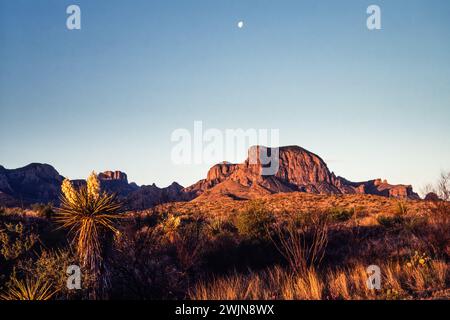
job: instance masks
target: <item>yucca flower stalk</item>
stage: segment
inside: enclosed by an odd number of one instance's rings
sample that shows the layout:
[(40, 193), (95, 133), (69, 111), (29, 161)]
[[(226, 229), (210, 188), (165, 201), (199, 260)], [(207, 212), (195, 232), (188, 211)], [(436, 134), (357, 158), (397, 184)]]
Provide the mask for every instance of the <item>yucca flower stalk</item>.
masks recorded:
[(100, 183), (94, 171), (88, 178), (86, 185), (78, 188), (74, 188), (71, 182), (66, 179), (62, 185), (62, 194), (60, 208), (56, 219), (61, 224), (61, 228), (67, 228), (73, 236), (73, 240), (72, 244), (75, 246), (78, 258), (83, 269), (88, 272), (89, 277), (93, 282), (93, 292), (89, 295), (94, 299), (98, 297), (98, 292), (102, 290), (106, 285), (106, 269), (104, 263), (104, 256), (111, 236), (119, 232), (114, 225), (116, 219), (121, 216), (117, 213), (121, 208), (121, 204), (117, 199), (116, 195), (100, 191)]
[(26, 278), (25, 280), (18, 280), (15, 276), (11, 276), (11, 283), (7, 292), (0, 294), (0, 299), (3, 300), (50, 300), (57, 291), (52, 288), (51, 284), (47, 281), (45, 281), (41, 278), (34, 279), (30, 278)]
[(90, 200), (94, 200), (98, 198), (100, 195), (100, 183), (96, 174), (94, 173), (96, 172), (92, 172), (90, 176), (87, 179), (87, 184), (88, 198), (89, 196)]
[(62, 194), (64, 195), (65, 200), (71, 203), (75, 203), (76, 201), (76, 191), (73, 186), (69, 179), (64, 179), (64, 180), (61, 187)]

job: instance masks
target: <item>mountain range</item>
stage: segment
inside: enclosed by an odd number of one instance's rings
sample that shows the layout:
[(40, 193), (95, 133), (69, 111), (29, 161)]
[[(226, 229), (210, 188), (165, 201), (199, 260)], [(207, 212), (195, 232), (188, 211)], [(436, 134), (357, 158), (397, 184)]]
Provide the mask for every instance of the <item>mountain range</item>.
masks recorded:
[[(260, 161), (252, 162), (248, 159), (239, 165), (225, 162), (214, 165), (207, 173), (207, 177), (190, 186), (185, 188), (175, 182), (164, 188), (159, 188), (155, 184), (139, 186), (133, 182), (129, 182), (126, 173), (119, 171), (106, 171), (98, 174), (102, 189), (116, 193), (124, 202), (126, 209), (133, 210), (140, 210), (150, 208), (161, 203), (184, 201), (214, 201), (219, 198), (226, 197), (236, 200), (251, 199), (274, 193), (303, 192), (321, 194), (369, 194), (390, 197), (416, 199), (420, 199), (410, 185), (391, 185), (385, 180), (377, 179), (360, 182), (352, 182), (331, 172), (324, 161), (316, 154), (297, 146), (287, 146), (278, 148), (279, 158), (279, 167), (276, 174), (266, 176), (261, 174), (263, 166)], [(25, 206), (35, 203), (51, 203), (58, 204), (61, 184), (64, 179), (55, 168), (47, 164), (32, 163), (24, 167), (16, 169), (6, 169), (0, 165), (0, 205), (7, 206)], [(249, 153), (257, 151), (267, 151), (267, 147), (255, 146), (249, 149)], [(73, 180), (75, 185), (83, 185), (85, 180)]]

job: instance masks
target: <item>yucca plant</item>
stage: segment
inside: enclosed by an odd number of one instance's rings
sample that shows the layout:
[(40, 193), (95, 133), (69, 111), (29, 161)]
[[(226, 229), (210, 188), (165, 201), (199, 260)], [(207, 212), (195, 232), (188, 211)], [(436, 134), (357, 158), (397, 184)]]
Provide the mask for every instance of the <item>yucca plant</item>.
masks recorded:
[(73, 236), (73, 240), (72, 244), (75, 246), (78, 258), (83, 269), (88, 272), (88, 277), (92, 280), (93, 286), (90, 294), (90, 298), (98, 298), (99, 292), (105, 289), (107, 277), (104, 263), (104, 257), (108, 245), (112, 236), (118, 232), (114, 225), (116, 219), (120, 217), (118, 213), (121, 207), (121, 203), (117, 199), (116, 195), (100, 191), (100, 184), (96, 174), (94, 172), (88, 177), (86, 185), (75, 189), (70, 180), (64, 179), (62, 186), (62, 195), (60, 200), (61, 204), (57, 216), (56, 220), (60, 223), (62, 228), (67, 228)]
[(14, 274), (11, 278), (10, 283), (8, 290), (4, 293), (0, 295), (0, 300), (50, 300), (57, 291), (53, 289), (49, 281), (45, 281), (40, 277), (36, 279), (30, 278), (29, 277), (24, 280), (18, 280)]

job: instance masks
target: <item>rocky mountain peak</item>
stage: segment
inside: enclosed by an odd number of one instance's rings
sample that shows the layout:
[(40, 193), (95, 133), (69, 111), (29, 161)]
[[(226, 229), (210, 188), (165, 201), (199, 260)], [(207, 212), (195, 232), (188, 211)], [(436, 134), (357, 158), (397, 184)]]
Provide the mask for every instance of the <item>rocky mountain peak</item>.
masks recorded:
[(98, 178), (101, 180), (118, 180), (126, 182), (128, 182), (127, 176), (126, 173), (125, 173), (121, 171), (105, 171), (98, 174)]
[(182, 190), (183, 188), (183, 186), (182, 186), (176, 182), (172, 182), (171, 185), (168, 186), (169, 189), (174, 190)]
[[(337, 194), (348, 194), (363, 193), (402, 198), (418, 198), (418, 195), (414, 193), (411, 186), (405, 185), (389, 185), (386, 180), (379, 179), (363, 182), (355, 183), (343, 178), (335, 176), (328, 168), (324, 160), (317, 155), (299, 146), (289, 146), (281, 147), (277, 150), (262, 146), (252, 146), (248, 151), (249, 156), (243, 164), (220, 163), (212, 167), (209, 171), (206, 178), (185, 189), (189, 193), (194, 197), (217, 187), (216, 192), (232, 195), (236, 192), (240, 198), (246, 194), (257, 196), (270, 193), (301, 191), (314, 193)], [(264, 161), (260, 161), (260, 156), (269, 157), (273, 154), (278, 157), (279, 165), (275, 174), (265, 176), (261, 174)], [(214, 191), (209, 191), (206, 194), (214, 194)]]
[(2, 167), (0, 174), (0, 191), (12, 198), (17, 199), (17, 203), (24, 204), (38, 202), (50, 202), (57, 201), (58, 197), (59, 197), (60, 187), (63, 177), (59, 175), (55, 168), (47, 164), (33, 163), (24, 167), (15, 169), (6, 169)]

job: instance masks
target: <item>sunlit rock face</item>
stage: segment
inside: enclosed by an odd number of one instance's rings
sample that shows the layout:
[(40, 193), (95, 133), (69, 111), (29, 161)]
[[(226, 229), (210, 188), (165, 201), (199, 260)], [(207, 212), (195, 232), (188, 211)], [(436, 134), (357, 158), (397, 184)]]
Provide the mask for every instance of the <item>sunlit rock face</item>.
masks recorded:
[[(389, 197), (419, 199), (418, 195), (414, 193), (410, 185), (392, 185), (380, 179), (361, 182), (352, 182), (342, 177), (338, 177), (329, 170), (325, 162), (317, 155), (307, 150), (297, 146), (287, 146), (278, 148), (278, 169), (274, 175), (265, 176), (261, 174), (263, 166), (260, 161), (248, 158), (244, 163), (240, 164), (221, 163), (214, 166), (209, 170), (206, 178), (183, 190), (194, 198), (203, 194), (215, 196), (222, 194), (242, 198), (251, 198), (273, 193), (300, 191), (304, 192), (326, 194), (371, 194)], [(250, 147), (249, 154), (255, 154), (255, 149), (270, 153), (265, 150), (269, 148), (259, 146)]]

